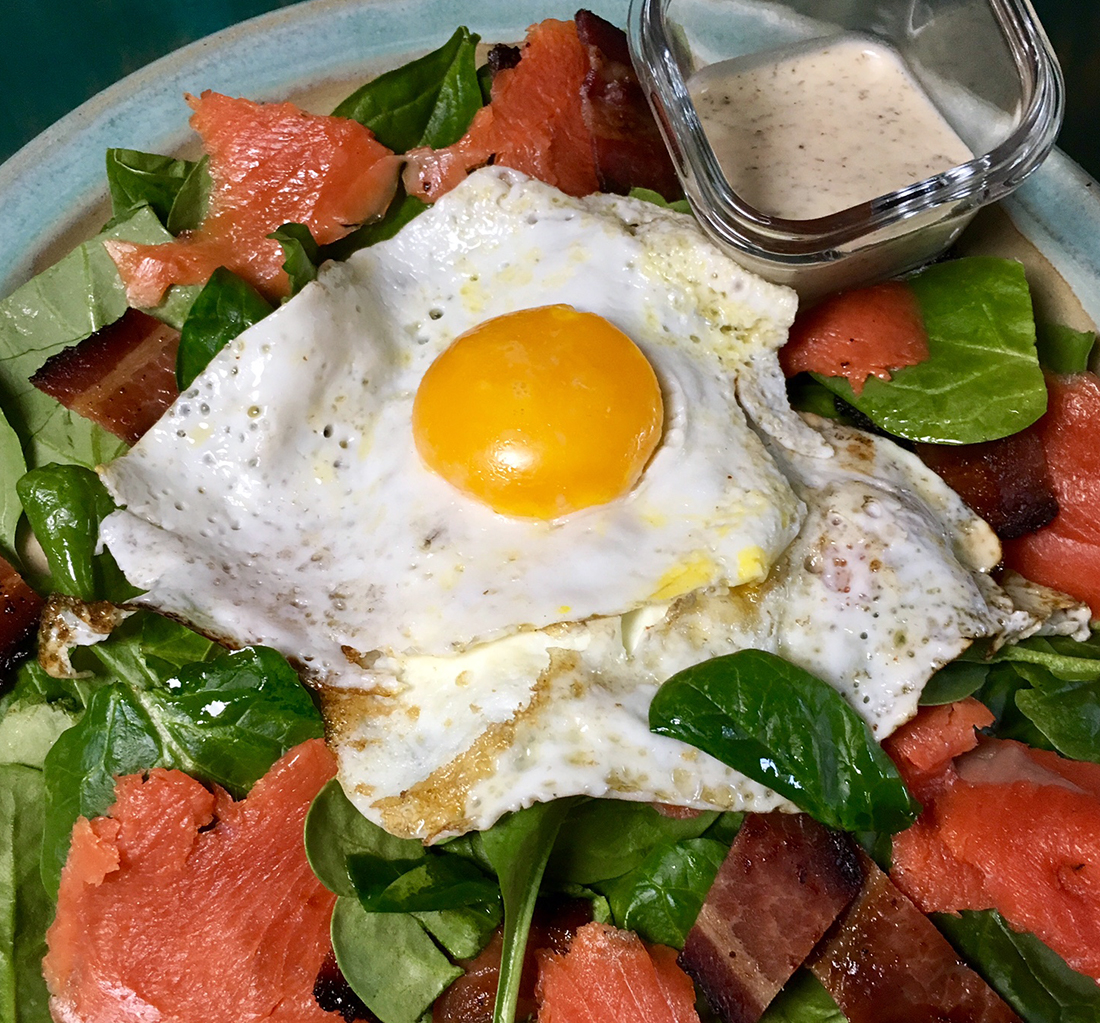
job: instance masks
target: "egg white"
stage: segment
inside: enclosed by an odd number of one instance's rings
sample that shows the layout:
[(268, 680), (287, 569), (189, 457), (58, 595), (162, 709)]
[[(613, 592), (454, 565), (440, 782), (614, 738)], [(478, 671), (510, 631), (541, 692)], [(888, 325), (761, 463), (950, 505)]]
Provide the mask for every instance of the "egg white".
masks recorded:
[[(267, 643), (287, 654), (319, 688), (344, 787), (363, 813), (396, 833), (430, 839), (488, 826), (503, 813), (540, 800), (580, 793), (729, 809), (791, 808), (779, 796), (696, 750), (648, 732), (648, 703), (664, 678), (707, 657), (749, 646), (775, 651), (808, 668), (842, 691), (881, 737), (913, 714), (923, 682), (974, 638), (1036, 627), (985, 575), (1000, 556), (995, 538), (934, 475), (891, 443), (794, 416), (786, 402), (776, 352), (795, 313), (794, 293), (754, 278), (707, 242), (692, 219), (650, 204), (604, 195), (575, 200), (510, 170), (480, 170), (390, 240), (323, 269), (315, 284), (230, 344), (133, 450), (100, 472), (122, 510), (106, 518), (101, 536), (146, 602), (232, 644)], [(665, 434), (637, 486), (622, 499), (547, 523), (507, 518), (460, 494), (421, 465), (411, 437), (411, 402), (424, 371), (453, 338), (492, 315), (561, 301), (604, 316), (639, 344), (656, 371), (666, 403)]]

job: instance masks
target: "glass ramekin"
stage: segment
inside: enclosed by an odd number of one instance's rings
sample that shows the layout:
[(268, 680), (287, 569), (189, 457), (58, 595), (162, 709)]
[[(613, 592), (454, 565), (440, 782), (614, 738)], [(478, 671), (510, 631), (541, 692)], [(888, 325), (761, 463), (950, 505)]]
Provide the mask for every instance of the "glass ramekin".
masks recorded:
[[(633, 58), (692, 208), (709, 235), (748, 267), (773, 281), (794, 285), (805, 298), (898, 274), (930, 260), (950, 245), (979, 207), (1008, 195), (1041, 163), (1054, 144), (1063, 117), (1064, 87), (1056, 58), (1028, 0), (632, 0), (628, 33)], [(785, 219), (755, 208), (732, 188), (706, 135), (689, 90), (691, 75), (710, 64), (735, 58), (759, 60), (759, 55), (853, 32), (891, 47), (940, 113), (975, 156), (947, 170), (825, 216), (804, 220)]]

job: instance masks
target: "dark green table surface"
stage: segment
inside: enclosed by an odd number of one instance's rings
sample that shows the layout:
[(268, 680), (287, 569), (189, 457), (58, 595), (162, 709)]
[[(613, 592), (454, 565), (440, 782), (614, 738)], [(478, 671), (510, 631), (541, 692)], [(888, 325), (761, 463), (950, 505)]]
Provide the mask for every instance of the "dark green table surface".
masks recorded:
[[(175, 48), (245, 18), (291, 4), (291, 0), (51, 0), (0, 0), (0, 39), (5, 47), (0, 70), (0, 158), (5, 159), (42, 129), (114, 81)], [(1097, 0), (1032, 0), (1061, 60), (1068, 84), (1066, 118), (1059, 145), (1095, 177), (1100, 177), (1100, 4)]]

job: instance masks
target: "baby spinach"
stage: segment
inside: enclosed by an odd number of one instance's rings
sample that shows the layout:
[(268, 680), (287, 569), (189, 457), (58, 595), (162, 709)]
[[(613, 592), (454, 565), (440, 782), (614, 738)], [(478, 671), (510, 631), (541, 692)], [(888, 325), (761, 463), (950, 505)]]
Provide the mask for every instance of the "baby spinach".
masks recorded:
[(332, 944), (340, 970), (356, 994), (383, 1023), (417, 1023), (443, 990), (464, 973), (461, 968), (452, 964), (416, 919), (407, 914), (381, 914), (367, 912), (356, 898), (341, 896), (336, 901), (331, 927)]
[(53, 915), (53, 905), (44, 888), (39, 873), (39, 859), (43, 826), (43, 784), (41, 771), (23, 766), (10, 764), (0, 766), (0, 1018), (17, 1023), (49, 1023), (48, 995), (42, 975), (41, 960), (46, 951), (45, 934)]
[(829, 993), (808, 970), (800, 969), (784, 987), (760, 1018), (759, 1023), (848, 1023), (847, 1018)]
[(1100, 986), (1094, 980), (1071, 969), (1063, 959), (1032, 934), (1016, 931), (994, 910), (978, 912), (965, 911), (960, 914), (937, 914), (932, 919), (959, 952), (1027, 1023), (1092, 1023), (1100, 1017)]
[(429, 854), (417, 863), (386, 859), (362, 853), (355, 853), (348, 857), (348, 870), (364, 908), (371, 912), (393, 913), (447, 910), (498, 901), (500, 892), (497, 882), (468, 860), (444, 854)]
[(633, 187), (628, 194), (632, 198), (639, 199), (679, 213), (691, 215), (692, 211), (689, 202), (686, 198), (669, 202), (657, 191), (641, 187)]
[(1094, 331), (1079, 331), (1061, 324), (1038, 322), (1036, 344), (1039, 361), (1043, 367), (1051, 372), (1059, 374), (1071, 374), (1083, 372), (1088, 369), (1091, 354), (1096, 344), (1097, 336)]
[(872, 830), (895, 832), (911, 824), (919, 811), (891, 760), (874, 740), (866, 724), (832, 687), (800, 668), (775, 655), (759, 650), (745, 650), (709, 660), (676, 674), (662, 685), (650, 707), (651, 730), (688, 742), (757, 781), (769, 786), (826, 825), (849, 831)]
[(889, 382), (870, 376), (858, 396), (844, 377), (816, 376), (819, 381), (888, 433), (914, 441), (961, 444), (992, 440), (1017, 432), (1038, 419), (1046, 409), (1047, 392), (1035, 348), (1035, 330), (1030, 295), (1022, 265), (1012, 260), (975, 256), (936, 264), (909, 278), (923, 317), (928, 336), (929, 358), (919, 364), (892, 371)]
[(648, 941), (682, 949), (688, 932), (694, 924), (709, 889), (728, 851), (728, 845), (710, 838), (696, 838), (676, 843), (665, 843), (653, 848), (636, 868), (617, 878), (598, 885), (608, 900), (615, 924), (621, 928), (632, 930)]
[(559, 884), (587, 885), (617, 877), (636, 868), (657, 845), (701, 836), (720, 816), (715, 812), (705, 812), (693, 818), (677, 819), (664, 816), (651, 804), (624, 800), (595, 799), (582, 801), (570, 812), (567, 824), (559, 834), (547, 866), (547, 879)]
[(178, 234), (181, 230), (197, 228), (201, 222), (210, 186), (207, 157), (197, 161), (188, 161), (132, 150), (115, 148), (107, 150), (106, 161), (107, 181), (112, 203), (113, 222), (120, 222), (130, 217), (142, 207), (147, 205), (172, 235)]
[(990, 665), (986, 663), (962, 659), (958, 659), (947, 664), (933, 675), (923, 689), (919, 702), (921, 706), (934, 706), (952, 703), (965, 698), (977, 692), (987, 680)]
[(16, 489), (32, 528), (44, 551), (51, 571), (51, 586), (55, 591), (89, 601), (107, 599), (119, 602), (130, 600), (140, 592), (128, 583), (109, 552), (96, 553), (100, 523), (115, 509), (115, 505), (95, 472), (85, 466), (50, 463), (27, 473), (19, 479)]
[(147, 660), (142, 626), (151, 616), (139, 615), (127, 622), (107, 640), (86, 650), (86, 659), (97, 662), (97, 681), (81, 720), (61, 734), (44, 760), (47, 812), (42, 858), (43, 878), (49, 891), (55, 891), (75, 818), (105, 813), (114, 800), (114, 776), (160, 767), (176, 768), (241, 795), (290, 747), (322, 733), (320, 716), (294, 671), (277, 652), (263, 647), (250, 648), (181, 666), (165, 676), (160, 669), (166, 647), (161, 626), (153, 630), (157, 653)]
[[(0, 488), (0, 552), (9, 562), (16, 561), (15, 554), (16, 531), (22, 514), (22, 506), (14, 489), (9, 486)], [(0, 409), (0, 479), (9, 480), (19, 479), (27, 470), (20, 441), (18, 436)]]
[(482, 835), (484, 850), (498, 877), (504, 905), (504, 930), (499, 979), (492, 1019), (493, 1023), (514, 1023), (526, 945), (535, 905), (545, 868), (562, 825), (576, 801), (572, 799), (562, 799), (547, 803), (541, 803), (504, 817)]
[(227, 344), (246, 329), (267, 316), (274, 308), (252, 286), (224, 267), (219, 267), (212, 274), (196, 298), (182, 327), (176, 367), (177, 384), (180, 390), (185, 390)]
[(334, 114), (356, 120), (370, 128), (380, 142), (396, 152), (402, 153), (419, 146), (443, 148), (459, 140), (482, 105), (482, 96), (475, 61), (475, 52), (479, 37), (461, 26), (443, 46), (422, 57), (381, 75), (363, 86), (336, 107)]
[(318, 267), (321, 261), (320, 248), (307, 225), (288, 222), (268, 236), (280, 243), (284, 253), (283, 268), (290, 280), (290, 296), (297, 294), (305, 285), (316, 279)]

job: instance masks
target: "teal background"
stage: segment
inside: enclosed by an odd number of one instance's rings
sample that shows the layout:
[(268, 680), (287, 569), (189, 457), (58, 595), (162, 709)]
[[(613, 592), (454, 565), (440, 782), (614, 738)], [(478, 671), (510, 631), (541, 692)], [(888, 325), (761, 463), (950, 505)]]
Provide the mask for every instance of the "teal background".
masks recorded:
[[(0, 160), (4, 159), (61, 116), (118, 79), (178, 47), (234, 23), (277, 8), (291, 6), (291, 0), (52, 0), (0, 0), (0, 37), (4, 50), (0, 66)], [(1032, 0), (1062, 63), (1068, 85), (1066, 118), (1059, 145), (1095, 177), (1100, 179), (1100, 4), (1095, 0)]]

